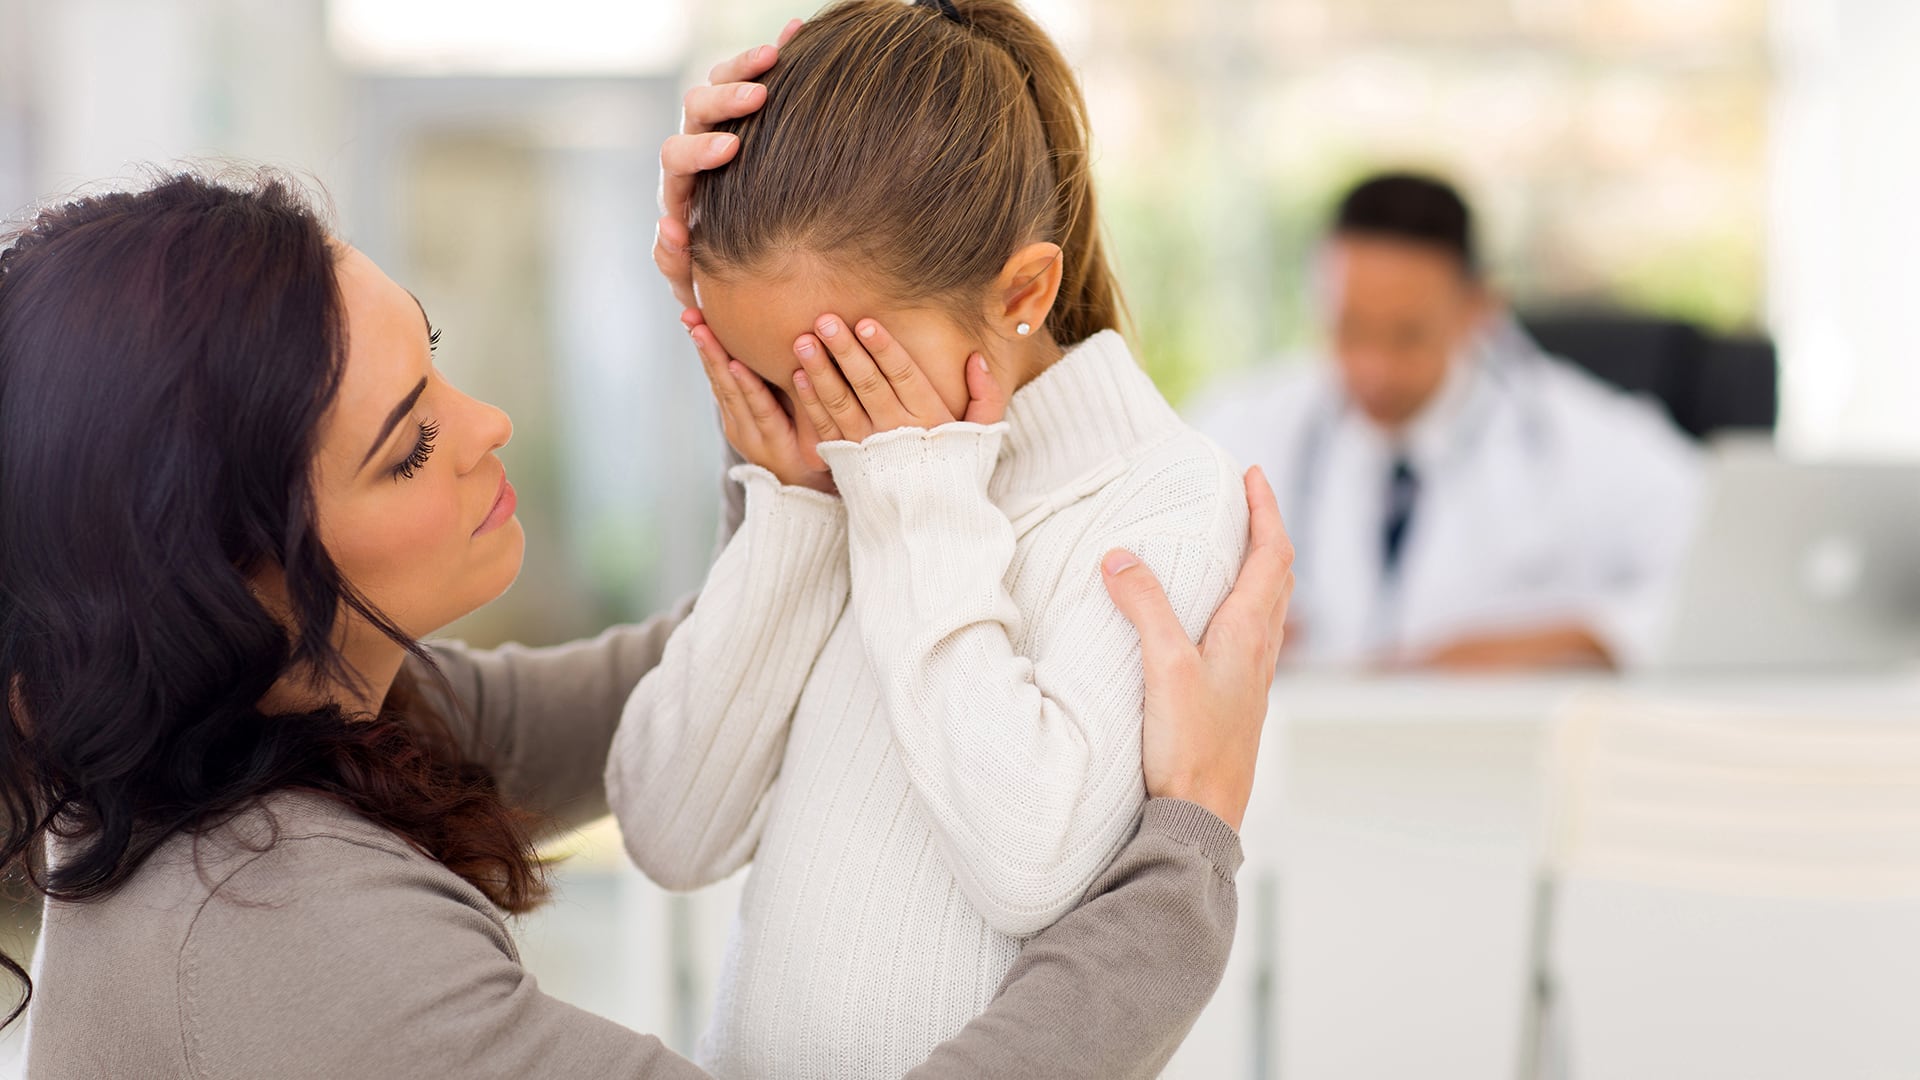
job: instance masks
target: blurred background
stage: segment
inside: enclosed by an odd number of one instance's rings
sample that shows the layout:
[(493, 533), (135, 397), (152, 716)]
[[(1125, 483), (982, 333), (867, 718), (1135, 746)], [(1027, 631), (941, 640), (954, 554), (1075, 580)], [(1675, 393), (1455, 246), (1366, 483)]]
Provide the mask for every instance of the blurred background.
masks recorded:
[[(1406, 164), (1450, 175), (1476, 205), (1493, 282), (1523, 313), (1596, 312), (1677, 323), (1776, 350), (1778, 411), (1760, 434), (1799, 461), (1920, 461), (1920, 371), (1912, 345), (1919, 245), (1920, 4), (1893, 0), (1030, 0), (1080, 69), (1094, 115), (1099, 185), (1144, 364), (1176, 405), (1218, 382), (1313, 347), (1312, 259), (1335, 199), (1364, 170)], [(803, 6), (753, 0), (0, 0), (0, 212), (139, 179), (174, 162), (268, 163), (305, 176), (332, 206), (338, 231), (418, 295), (443, 333), (440, 366), (467, 391), (510, 409), (517, 432), (505, 456), (518, 484), (530, 555), (517, 588), (452, 632), (478, 643), (563, 641), (655, 610), (698, 585), (712, 552), (721, 449), (703, 381), (650, 259), (658, 143), (676, 127), (680, 94), (717, 59), (765, 40)], [(1914, 879), (1885, 877), (1862, 909), (1830, 890), (1745, 886), (1687, 894), (1746, 900), (1687, 910), (1699, 928), (1756, 927), (1746, 939), (1652, 924), (1659, 893), (1567, 898), (1554, 884), (1554, 718), (1590, 715), (1609, 680), (1558, 676), (1362, 685), (1311, 676), (1278, 693), (1249, 840), (1242, 932), (1227, 985), (1169, 1075), (1197, 1077), (1784, 1076), (1915, 1076), (1920, 1050), (1877, 1011), (1920, 992)], [(628, 869), (608, 826), (571, 840), (556, 906), (523, 922), (529, 961), (548, 990), (689, 1049), (702, 1026), (737, 881), (692, 898), (666, 898)], [(1916, 717), (1910, 679), (1710, 688), (1711, 709), (1849, 711), (1847, 724)], [(1805, 1035), (1807, 1057), (1774, 1047), (1753, 1063), (1728, 1049), (1768, 1028)], [(1719, 722), (1712, 711), (1685, 713), (1692, 746)], [(1682, 955), (1697, 966), (1677, 973), (1634, 964)]]

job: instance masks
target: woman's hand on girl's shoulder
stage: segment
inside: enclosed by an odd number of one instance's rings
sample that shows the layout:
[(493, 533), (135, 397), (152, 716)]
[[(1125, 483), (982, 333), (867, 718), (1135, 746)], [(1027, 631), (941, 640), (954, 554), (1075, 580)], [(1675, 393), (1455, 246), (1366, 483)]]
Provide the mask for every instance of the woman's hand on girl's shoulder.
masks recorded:
[(796, 422), (763, 379), (728, 354), (696, 308), (688, 308), (681, 317), (694, 343), (721, 414), (724, 437), (745, 461), (768, 470), (784, 485), (806, 487), (830, 494), (837, 493), (830, 472), (816, 450), (818, 441), (810, 424)]
[(1143, 773), (1148, 794), (1197, 802), (1238, 830), (1251, 795), (1256, 759), (1293, 587), (1293, 547), (1285, 531), (1272, 489), (1257, 467), (1244, 476), (1250, 514), (1249, 549), (1235, 587), (1217, 611), (1197, 646), (1189, 640), (1153, 573), (1127, 552), (1116, 550), (1106, 555), (1102, 568), (1111, 600), (1141, 634), (1146, 687), (1142, 743)]
[(965, 361), (969, 401), (963, 416), (956, 417), (903, 345), (875, 319), (862, 319), (851, 327), (837, 315), (827, 314), (816, 321), (816, 333), (803, 335), (794, 344), (800, 367), (794, 374), (796, 396), (819, 441), (861, 441), (876, 433), (909, 427), (930, 429), (958, 421), (985, 424), (999, 423), (1006, 411), (1007, 395), (990, 372), (983, 355), (975, 352)]

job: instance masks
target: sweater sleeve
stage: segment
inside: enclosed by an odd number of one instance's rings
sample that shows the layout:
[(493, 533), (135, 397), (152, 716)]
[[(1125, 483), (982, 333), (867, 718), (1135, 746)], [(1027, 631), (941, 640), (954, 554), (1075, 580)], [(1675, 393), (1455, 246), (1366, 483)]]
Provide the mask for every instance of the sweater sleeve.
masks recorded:
[[(1142, 497), (1129, 500), (1076, 551), (1044, 612), (1019, 612), (1005, 583), (1015, 552), (1014, 527), (986, 493), (1004, 427), (954, 423), (934, 430), (904, 429), (852, 443), (822, 444), (849, 515), (853, 611), (910, 783), (960, 888), (991, 927), (1019, 937), (1043, 930), (1077, 902), (1133, 830), (1145, 797), (1139, 765), (1143, 680), (1139, 637), (1106, 595), (1098, 560), (1109, 546), (1126, 545), (1157, 574), (1189, 635), (1196, 638), (1232, 584), (1245, 534), (1231, 514), (1245, 509), (1237, 488), (1225, 499), (1211, 448), (1150, 475), (1115, 482), (1136, 485)], [(1179, 513), (1154, 512), (1185, 499)], [(1128, 503), (1149, 507), (1129, 515)]]
[(629, 854), (643, 871), (666, 888), (692, 889), (720, 880), (748, 862), (756, 848), (785, 747), (789, 724), (814, 663), (845, 608), (848, 591), (845, 514), (839, 498), (781, 484), (767, 471), (748, 464), (733, 471), (745, 487), (744, 522), (711, 571), (696, 609), (671, 636), (660, 664), (644, 678), (626, 704), (606, 770), (606, 788)]
[(449, 703), (439, 691), (436, 675), (409, 659), (417, 683), (448, 718), (465, 754), (490, 766), (508, 803), (534, 811), (550, 829), (562, 830), (580, 826), (609, 812), (602, 780), (610, 746), (624, 703), (644, 675), (659, 663), (670, 636), (693, 605), (689, 596), (668, 612), (640, 624), (614, 627), (592, 639), (536, 649), (516, 644), (481, 651), (457, 642), (434, 642), (427, 647), (454, 698)]
[[(219, 883), (192, 923), (179, 957), (180, 1020), (192, 1072), (206, 1080), (329, 1080), (336, 1077), (462, 1076), (476, 1080), (700, 1080), (708, 1075), (647, 1036), (547, 996), (521, 964), (504, 927), (470, 886), (399, 844), (332, 835), (284, 836)], [(1141, 829), (1077, 908), (1026, 946), (987, 1010), (909, 1075), (919, 1080), (1148, 1078), (1158, 1074), (1219, 984), (1234, 936), (1239, 843), (1232, 829), (1194, 804), (1156, 799), (1146, 807)]]
[[(478, 650), (456, 641), (436, 641), (426, 646), (437, 672), (409, 657), (406, 665), (416, 684), (447, 720), (463, 753), (491, 769), (508, 803), (536, 812), (549, 832), (576, 828), (608, 813), (604, 778), (609, 749), (623, 706), (642, 677), (659, 663), (670, 635), (691, 610), (695, 598), (688, 595), (670, 609), (639, 624), (616, 626), (591, 639), (538, 648), (515, 644)], [(722, 549), (742, 522), (742, 485), (728, 473), (740, 459), (728, 448), (728, 470), (723, 473), (718, 545)]]
[(325, 835), (284, 838), (231, 875), (200, 909), (183, 945), (179, 968), (180, 1016), (193, 1075), (211, 1080), (332, 1080), (339, 1077), (457, 1076), (474, 1080), (573, 1080), (584, 1077), (630, 1080), (695, 1080), (706, 1074), (649, 1037), (547, 996), (520, 962), (504, 928), (478, 893), (437, 864), (385, 845)]
[(1219, 986), (1233, 941), (1237, 914), (1235, 875), (1242, 859), (1238, 838), (1229, 825), (1194, 803), (1157, 798), (1147, 803), (1139, 832), (1095, 882), (1084, 902), (1026, 945), (988, 1008), (908, 1075), (911, 1080), (957, 1080), (973, 1078), (1072, 1080), (1146, 1080), (1159, 1075)]

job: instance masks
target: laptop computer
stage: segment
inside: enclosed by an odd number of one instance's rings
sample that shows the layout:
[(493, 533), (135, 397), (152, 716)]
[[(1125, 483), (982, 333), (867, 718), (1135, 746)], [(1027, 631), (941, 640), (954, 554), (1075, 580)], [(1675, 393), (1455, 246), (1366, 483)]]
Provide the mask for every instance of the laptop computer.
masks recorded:
[(1710, 467), (1708, 492), (1690, 552), (1668, 604), (1665, 647), (1656, 666), (1663, 670), (1744, 669), (1792, 670), (1891, 669), (1920, 663), (1920, 465), (1866, 464), (1801, 464), (1748, 450), (1719, 454)]

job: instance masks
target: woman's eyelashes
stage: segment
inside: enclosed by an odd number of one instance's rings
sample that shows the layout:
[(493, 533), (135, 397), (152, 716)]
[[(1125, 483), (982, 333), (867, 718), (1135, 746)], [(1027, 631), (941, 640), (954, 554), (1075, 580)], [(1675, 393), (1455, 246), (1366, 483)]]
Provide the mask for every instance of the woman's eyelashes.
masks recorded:
[[(411, 479), (420, 468), (424, 467), (434, 448), (434, 441), (438, 431), (437, 423), (423, 421), (419, 426), (419, 433), (414, 447), (407, 457), (391, 470), (394, 480)], [(429, 326), (428, 340), (430, 355), (437, 355), (437, 347), (441, 339), (441, 329)]]
[(419, 436), (411, 453), (391, 471), (395, 481), (412, 478), (419, 469), (424, 467), (434, 448), (434, 441), (438, 431), (437, 423), (424, 422), (419, 425)]

